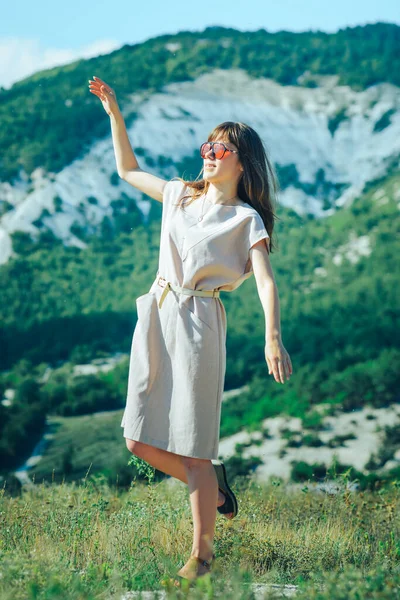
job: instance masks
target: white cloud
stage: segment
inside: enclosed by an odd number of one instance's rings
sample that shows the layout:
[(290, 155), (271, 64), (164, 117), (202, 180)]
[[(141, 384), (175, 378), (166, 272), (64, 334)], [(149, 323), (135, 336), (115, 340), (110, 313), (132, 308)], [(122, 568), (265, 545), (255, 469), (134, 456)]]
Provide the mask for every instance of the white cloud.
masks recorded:
[(39, 40), (13, 37), (4, 37), (0, 39), (0, 87), (9, 88), (16, 82), (34, 73), (45, 69), (70, 63), (81, 58), (89, 58), (109, 53), (120, 47), (121, 43), (116, 40), (108, 39), (98, 40), (92, 43), (77, 49), (43, 48)]

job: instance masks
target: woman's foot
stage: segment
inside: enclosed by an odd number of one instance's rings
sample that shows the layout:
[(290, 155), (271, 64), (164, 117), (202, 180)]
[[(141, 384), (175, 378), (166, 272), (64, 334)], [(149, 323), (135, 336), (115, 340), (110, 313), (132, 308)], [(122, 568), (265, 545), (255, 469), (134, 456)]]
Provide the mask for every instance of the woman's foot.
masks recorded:
[[(177, 573), (178, 576), (182, 578), (192, 580), (202, 576), (210, 572), (213, 558), (215, 558), (214, 555), (212, 557), (204, 561), (203, 559), (196, 558), (195, 556), (191, 556), (186, 563)], [(179, 579), (175, 582), (179, 585)]]
[[(217, 507), (218, 507), (224, 504), (226, 498), (224, 493), (219, 489), (218, 494), (218, 498)], [(231, 519), (233, 515), (233, 512), (229, 513), (225, 513), (224, 516), (229, 519)]]

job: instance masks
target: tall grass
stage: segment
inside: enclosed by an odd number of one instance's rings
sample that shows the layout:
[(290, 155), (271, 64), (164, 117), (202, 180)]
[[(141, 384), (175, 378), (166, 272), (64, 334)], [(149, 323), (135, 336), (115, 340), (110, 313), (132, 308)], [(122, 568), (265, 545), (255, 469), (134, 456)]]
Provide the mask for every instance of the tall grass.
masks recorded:
[[(133, 456), (131, 462), (147, 476), (147, 483), (134, 481), (129, 490), (109, 486), (104, 476), (85, 477), (78, 483), (42, 483), (13, 497), (7, 493), (7, 485), (1, 490), (0, 501), (1, 540), (0, 545), (0, 596), (2, 600), (94, 599), (121, 598), (126, 590), (165, 590), (167, 598), (182, 597), (182, 590), (172, 590), (168, 581), (186, 561), (191, 551), (192, 535), (192, 519), (187, 486), (179, 481), (172, 487), (167, 479), (154, 483), (154, 469)], [(399, 486), (396, 482), (376, 492), (353, 492), (343, 486), (341, 492), (331, 495), (312, 491), (306, 486), (295, 489), (273, 479), (262, 485), (251, 478), (237, 477), (234, 486), (239, 502), (239, 515), (231, 522), (218, 514), (214, 544), (216, 557), (212, 574), (200, 579), (190, 592), (192, 598), (254, 598), (251, 583), (292, 584), (299, 586), (295, 597), (303, 600), (356, 600), (371, 598), (393, 600), (400, 596), (400, 545)], [(271, 588), (265, 598), (278, 597)]]

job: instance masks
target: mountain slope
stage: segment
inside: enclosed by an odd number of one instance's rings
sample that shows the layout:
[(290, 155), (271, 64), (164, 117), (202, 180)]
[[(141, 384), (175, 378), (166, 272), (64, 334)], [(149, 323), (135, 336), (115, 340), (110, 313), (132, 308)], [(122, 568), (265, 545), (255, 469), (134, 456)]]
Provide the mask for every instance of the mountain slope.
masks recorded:
[[(154, 38), (143, 43), (124, 47), (108, 55), (41, 72), (16, 83), (10, 90), (0, 89), (0, 263), (6, 262), (13, 253), (10, 232), (25, 231), (37, 237), (41, 230), (51, 231), (66, 243), (85, 248), (84, 233), (97, 231), (99, 224), (113, 216), (112, 202), (130, 206), (129, 199), (142, 200), (116, 174), (108, 119), (96, 98), (88, 92), (87, 81), (95, 71), (116, 89), (135, 149), (143, 165), (165, 176), (174, 175), (182, 164), (190, 164), (194, 177), (201, 168), (193, 154), (210, 129), (220, 120), (241, 119), (257, 127), (270, 149), (272, 158), (277, 165), (285, 193), (282, 201), (299, 211), (319, 215), (360, 193), (363, 183), (388, 169), (398, 154), (399, 125), (398, 106), (400, 27), (390, 24), (378, 23), (361, 27), (347, 28), (334, 34), (318, 32), (241, 32), (221, 27), (210, 27), (201, 32), (186, 32)], [(137, 205), (146, 219), (149, 208), (145, 200)], [(170, 141), (179, 140), (181, 147), (171, 146)]]
[[(132, 143), (142, 166), (168, 179), (177, 174), (195, 178), (201, 169), (198, 147), (214, 124), (230, 118), (245, 120), (260, 132), (276, 165), (282, 188), (277, 213), (277, 251), (271, 257), (280, 295), (283, 339), (292, 359), (295, 375), (281, 387), (268, 375), (264, 354), (264, 318), (253, 277), (237, 293), (223, 295), (228, 317), (226, 390), (247, 384), (248, 390), (224, 403), (221, 433), (226, 437), (245, 427), (258, 427), (263, 419), (281, 413), (303, 418), (318, 403), (334, 404), (348, 411), (367, 403), (379, 407), (398, 400), (399, 344), (394, 332), (398, 331), (399, 227), (399, 92), (394, 75), (381, 82), (382, 64), (389, 65), (386, 41), (381, 43), (382, 57), (367, 53), (384, 33), (391, 44), (396, 44), (398, 28), (376, 26), (342, 33), (343, 48), (358, 44), (346, 71), (338, 64), (338, 76), (325, 75), (334, 63), (333, 54), (320, 74), (296, 76), (295, 82), (266, 77), (266, 65), (257, 58), (278, 49), (264, 33), (250, 39), (227, 30), (222, 38), (211, 28), (203, 40), (186, 33), (159, 39), (100, 58), (40, 74), (15, 86), (0, 105), (0, 145), (9, 144), (0, 166), (9, 179), (0, 184), (0, 275), (1, 279), (0, 328), (1, 363), (0, 390), (16, 388), (14, 405), (0, 405), (0, 420), (8, 435), (0, 437), (0, 455), (14, 460), (39, 431), (47, 414), (75, 415), (100, 404), (104, 409), (123, 407), (127, 361), (108, 375), (107, 382), (85, 379), (72, 386), (68, 377), (72, 362), (121, 351), (128, 353), (134, 326), (135, 298), (147, 290), (157, 270), (161, 205), (139, 194), (116, 175), (108, 119), (96, 98), (96, 108), (80, 78), (83, 70), (103, 65), (98, 73), (119, 90)], [(285, 43), (269, 70), (283, 67), (285, 51), (295, 58), (299, 42), (322, 44), (321, 56), (329, 57), (334, 38), (327, 36), (283, 35), (278, 38)], [(215, 60), (215, 51), (229, 44), (237, 41), (248, 63)], [(36, 374), (49, 364), (56, 369), (48, 382), (36, 381)], [(66, 89), (72, 94), (63, 98), (70, 118), (55, 109)], [(122, 58), (143, 57), (131, 73)], [(157, 50), (162, 70), (144, 62)], [(20, 178), (12, 180), (10, 167), (23, 166)], [(37, 86), (46, 85), (46, 104), (42, 90), (28, 94), (36, 80)], [(371, 82), (375, 84), (364, 90), (359, 80)], [(165, 62), (165, 49), (175, 59)], [(115, 73), (115, 81), (106, 77), (107, 72)], [(10, 109), (4, 122), (4, 105)], [(368, 31), (375, 42), (364, 39)]]
[[(390, 171), (397, 162), (400, 154), (400, 90), (389, 84), (380, 84), (361, 92), (356, 92), (333, 81), (321, 79), (321, 87), (311, 89), (292, 86), (282, 86), (268, 79), (252, 79), (246, 72), (239, 70), (216, 70), (190, 82), (169, 84), (161, 93), (153, 93), (146, 98), (141, 94), (132, 95), (130, 102), (125, 102), (125, 116), (134, 113), (136, 117), (127, 130), (141, 167), (167, 178), (183, 174), (195, 178), (203, 165), (197, 150), (213, 127), (224, 120), (244, 121), (255, 127), (264, 141), (277, 168), (282, 190), (280, 202), (304, 215), (326, 216), (361, 193), (365, 183)], [(139, 209), (147, 221), (152, 202), (117, 176), (110, 131), (103, 140), (94, 143), (83, 157), (74, 161), (56, 174), (47, 175), (42, 168), (32, 173), (33, 183), (26, 181), (15, 188), (9, 184), (0, 184), (0, 200), (7, 201), (9, 209), (0, 219), (0, 263), (5, 263), (14, 253), (10, 235), (15, 231), (24, 231), (36, 237), (47, 229), (67, 244), (86, 247), (85, 235), (99, 232), (105, 219), (113, 219), (116, 208), (123, 212)], [(105, 114), (101, 119), (109, 121)]]

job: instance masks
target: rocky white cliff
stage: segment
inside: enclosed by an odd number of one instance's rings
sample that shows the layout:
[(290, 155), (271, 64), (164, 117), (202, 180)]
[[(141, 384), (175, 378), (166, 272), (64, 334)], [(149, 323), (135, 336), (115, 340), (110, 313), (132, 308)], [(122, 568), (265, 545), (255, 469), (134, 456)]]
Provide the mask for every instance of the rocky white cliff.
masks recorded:
[[(253, 79), (243, 70), (216, 70), (193, 81), (170, 84), (159, 93), (132, 94), (130, 101), (123, 109), (124, 117), (136, 111), (137, 117), (128, 128), (128, 134), (141, 167), (162, 177), (169, 178), (179, 174), (175, 165), (194, 154), (216, 124), (228, 120), (244, 121), (256, 129), (262, 138), (272, 161), (290, 174), (279, 196), (279, 202), (302, 214), (311, 213), (318, 217), (330, 214), (360, 194), (366, 182), (385, 174), (392, 165), (398, 163), (400, 151), (400, 89), (384, 82), (359, 93), (346, 86), (337, 86), (337, 77), (320, 77), (320, 87), (282, 86), (269, 79)], [(10, 233), (18, 230), (28, 232), (35, 237), (39, 231), (36, 221), (41, 217), (42, 227), (50, 229), (67, 244), (84, 247), (85, 243), (70, 231), (73, 223), (96, 228), (105, 215), (112, 216), (111, 201), (119, 198), (122, 192), (135, 199), (146, 217), (152, 200), (144, 198), (140, 192), (115, 176), (116, 166), (110, 131), (108, 138), (94, 143), (84, 158), (75, 161), (56, 174), (37, 169), (30, 178), (23, 172), (17, 184), (0, 183), (0, 202), (8, 202), (11, 207), (2, 217), (0, 223), (0, 264), (6, 263), (13, 254)]]
[[(285, 480), (290, 480), (293, 461), (298, 462), (302, 461), (308, 464), (318, 463), (330, 467), (335, 459), (342, 465), (351, 465), (357, 470), (366, 474), (374, 468), (367, 464), (381, 449), (385, 444), (385, 427), (398, 427), (400, 422), (400, 406), (395, 403), (383, 408), (376, 408), (369, 406), (349, 412), (344, 412), (338, 409), (335, 414), (322, 417), (323, 429), (317, 432), (303, 428), (301, 419), (284, 415), (264, 419), (260, 424), (260, 429), (251, 433), (244, 429), (232, 435), (221, 439), (219, 445), (219, 456), (223, 461), (235, 455), (237, 447), (243, 445), (242, 458), (258, 457), (263, 462), (255, 468), (255, 477), (262, 481), (267, 481), (269, 477), (280, 477)], [(377, 471), (384, 472), (400, 466), (400, 449), (393, 450), (393, 456), (384, 457), (383, 464)], [(302, 442), (303, 435), (314, 434), (321, 444), (316, 447)], [(290, 445), (287, 438), (282, 435), (283, 431), (290, 431), (292, 441), (299, 442)], [(316, 411), (326, 412), (327, 404), (313, 406)], [(268, 432), (265, 437), (262, 432)]]

